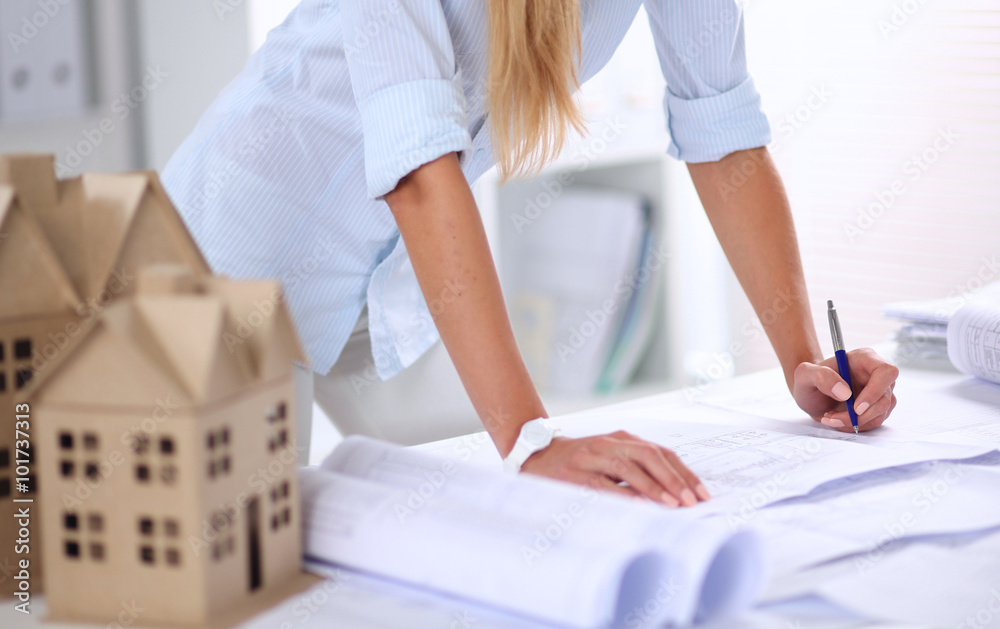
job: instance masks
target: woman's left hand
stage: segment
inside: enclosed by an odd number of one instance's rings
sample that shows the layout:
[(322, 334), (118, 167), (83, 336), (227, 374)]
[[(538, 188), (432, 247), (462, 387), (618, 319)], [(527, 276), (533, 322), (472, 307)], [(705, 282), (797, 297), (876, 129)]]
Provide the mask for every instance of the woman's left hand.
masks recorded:
[[(830, 427), (845, 432), (854, 432), (845, 402), (850, 396), (851, 391), (839, 374), (835, 357), (830, 357), (818, 363), (804, 362), (799, 364), (793, 375), (792, 394), (798, 405), (814, 419)], [(852, 383), (857, 394), (854, 407), (858, 417), (858, 429), (864, 431), (879, 427), (888, 417), (897, 402), (893, 390), (898, 374), (898, 368), (885, 360), (869, 347), (848, 352)]]

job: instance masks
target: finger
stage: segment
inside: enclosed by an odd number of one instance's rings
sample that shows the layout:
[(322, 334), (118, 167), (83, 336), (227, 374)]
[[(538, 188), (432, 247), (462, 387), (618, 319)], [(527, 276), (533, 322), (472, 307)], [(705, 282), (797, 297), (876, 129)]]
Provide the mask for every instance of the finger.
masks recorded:
[(621, 485), (605, 475), (597, 474), (591, 474), (585, 484), (595, 489), (618, 494), (636, 499), (646, 500), (642, 496), (631, 487)]
[(601, 463), (601, 469), (595, 470), (603, 473), (613, 479), (625, 482), (640, 494), (653, 500), (671, 507), (677, 507), (680, 503), (678, 497), (668, 491), (648, 473), (645, 469), (629, 456), (626, 451), (622, 450), (618, 452), (610, 452), (598, 458)]
[(681, 503), (690, 506), (699, 500), (708, 500), (711, 496), (700, 480), (680, 459), (674, 452), (669, 449), (647, 441), (623, 431), (619, 431), (609, 436), (631, 442), (649, 452), (635, 458), (667, 489), (673, 493), (677, 486), (675, 478), (679, 478), (682, 485), (677, 491), (684, 495), (684, 485), (691, 492), (691, 496), (673, 494), (681, 499)]
[(885, 398), (888, 403), (885, 411), (868, 422), (858, 429), (866, 431), (872, 430), (881, 426), (888, 418), (895, 406), (895, 396), (890, 393)]
[(697, 483), (689, 484), (668, 458), (664, 454), (659, 446), (651, 443), (643, 442), (632, 446), (632, 456), (659, 484), (679, 500), (685, 506), (693, 506), (699, 501), (694, 491)]
[[(895, 396), (888, 391), (874, 404), (870, 406), (864, 414), (858, 416), (858, 423), (859, 431), (871, 430), (881, 425), (885, 420), (895, 404)], [(848, 411), (837, 411), (826, 413), (821, 421), (826, 425), (845, 432), (853, 432)]]
[(666, 459), (685, 481), (689, 487), (693, 488), (695, 494), (702, 501), (709, 500), (711, 496), (707, 489), (697, 476), (686, 466), (676, 453), (669, 449), (661, 446), (658, 446)]
[(886, 392), (891, 390), (899, 374), (899, 370), (895, 365), (884, 363), (874, 369), (861, 391), (856, 397), (854, 408), (859, 417), (867, 413), (868, 409), (884, 396)]
[(829, 367), (807, 362), (803, 362), (796, 369), (796, 379), (801, 378), (803, 382), (809, 383), (822, 393), (836, 400), (844, 402), (851, 397), (851, 389), (835, 370)]

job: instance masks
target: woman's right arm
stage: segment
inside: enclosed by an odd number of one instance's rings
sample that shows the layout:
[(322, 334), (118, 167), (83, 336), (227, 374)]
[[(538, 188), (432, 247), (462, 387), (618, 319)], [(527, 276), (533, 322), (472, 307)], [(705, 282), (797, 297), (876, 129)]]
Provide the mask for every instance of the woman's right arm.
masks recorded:
[[(511, 451), (524, 422), (547, 415), (516, 345), (482, 223), (474, 198), (454, 153), (449, 153), (414, 170), (385, 196), (405, 244), (426, 302), (442, 305), (433, 313), (435, 324), (475, 408), (502, 457)], [(709, 495), (693, 473), (669, 450), (623, 433), (579, 439), (557, 438), (549, 447), (534, 454), (523, 466), (524, 471), (571, 482), (626, 493), (636, 493), (672, 506), (696, 503), (696, 496), (706, 500)], [(629, 485), (621, 488), (619, 480)]]

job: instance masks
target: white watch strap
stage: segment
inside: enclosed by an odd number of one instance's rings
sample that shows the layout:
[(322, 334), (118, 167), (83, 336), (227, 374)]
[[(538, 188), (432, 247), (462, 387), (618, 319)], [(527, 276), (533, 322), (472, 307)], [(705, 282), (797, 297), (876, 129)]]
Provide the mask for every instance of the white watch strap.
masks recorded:
[[(555, 437), (560, 436), (562, 432), (555, 428), (546, 418), (537, 418), (522, 425), (517, 439), (511, 451), (503, 461), (506, 469), (517, 473), (531, 455), (547, 447)], [(533, 441), (526, 438), (525, 433), (530, 424), (533, 428), (537, 426), (545, 427), (547, 435), (540, 441)]]

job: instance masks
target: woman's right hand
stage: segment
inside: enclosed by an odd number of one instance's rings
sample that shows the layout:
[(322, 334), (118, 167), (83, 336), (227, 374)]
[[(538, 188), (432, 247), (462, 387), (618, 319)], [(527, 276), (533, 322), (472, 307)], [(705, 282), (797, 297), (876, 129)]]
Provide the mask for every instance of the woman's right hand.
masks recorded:
[(675, 453), (664, 447), (643, 440), (622, 430), (612, 434), (574, 439), (562, 437), (555, 438), (549, 446), (530, 456), (521, 468), (525, 472), (632, 496), (642, 496), (671, 507), (694, 505), (710, 498), (708, 491), (693, 472), (688, 469)]

